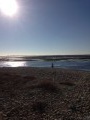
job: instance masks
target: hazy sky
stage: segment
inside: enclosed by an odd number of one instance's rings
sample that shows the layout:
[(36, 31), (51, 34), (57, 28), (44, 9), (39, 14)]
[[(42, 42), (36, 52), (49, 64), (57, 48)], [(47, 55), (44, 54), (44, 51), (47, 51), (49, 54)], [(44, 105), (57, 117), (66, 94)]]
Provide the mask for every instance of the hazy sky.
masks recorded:
[(2, 13), (0, 11), (0, 55), (28, 55), (51, 55), (56, 54), (54, 55), (69, 54), (90, 54), (90, 0), (17, 0), (19, 6), (19, 10), (17, 14), (13, 17), (6, 16)]

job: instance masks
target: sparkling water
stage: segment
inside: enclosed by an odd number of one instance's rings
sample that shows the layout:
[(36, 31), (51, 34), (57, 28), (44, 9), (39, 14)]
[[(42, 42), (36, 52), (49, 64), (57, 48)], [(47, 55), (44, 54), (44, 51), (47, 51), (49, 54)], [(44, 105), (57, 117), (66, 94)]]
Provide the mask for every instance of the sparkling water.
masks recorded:
[(18, 60), (18, 59), (15, 61), (14, 61), (10, 59), (11, 60), (5, 61), (1, 60), (0, 63), (0, 67), (51, 67), (51, 66), (53, 62), (54, 67), (57, 68), (63, 68), (68, 69), (81, 70), (90, 71), (90, 59), (75, 59), (61, 60), (56, 60), (58, 61), (52, 60), (48, 61), (40, 59), (32, 60)]

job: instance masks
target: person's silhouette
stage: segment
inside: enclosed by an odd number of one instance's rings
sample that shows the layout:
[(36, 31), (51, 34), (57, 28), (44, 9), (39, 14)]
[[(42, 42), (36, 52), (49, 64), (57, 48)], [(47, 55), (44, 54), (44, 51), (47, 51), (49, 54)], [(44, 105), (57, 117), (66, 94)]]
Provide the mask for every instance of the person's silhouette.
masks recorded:
[(53, 68), (54, 67), (53, 62), (51, 67)]

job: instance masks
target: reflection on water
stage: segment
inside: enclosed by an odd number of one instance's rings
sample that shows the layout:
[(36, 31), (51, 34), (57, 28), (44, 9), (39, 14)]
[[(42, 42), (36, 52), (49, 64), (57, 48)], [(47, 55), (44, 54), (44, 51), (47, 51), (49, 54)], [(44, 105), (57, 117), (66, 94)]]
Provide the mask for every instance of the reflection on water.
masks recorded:
[(84, 61), (86, 60), (71, 60), (57, 61), (41, 61), (37, 60), (39, 61), (0, 61), (0, 67), (51, 67), (52, 63), (54, 64), (54, 67), (59, 68), (64, 68), (78, 70), (83, 70), (90, 71), (90, 60)]
[(4, 65), (8, 67), (20, 67), (25, 66), (26, 62), (20, 61), (21, 62), (17, 61), (13, 61), (9, 62), (5, 62)]

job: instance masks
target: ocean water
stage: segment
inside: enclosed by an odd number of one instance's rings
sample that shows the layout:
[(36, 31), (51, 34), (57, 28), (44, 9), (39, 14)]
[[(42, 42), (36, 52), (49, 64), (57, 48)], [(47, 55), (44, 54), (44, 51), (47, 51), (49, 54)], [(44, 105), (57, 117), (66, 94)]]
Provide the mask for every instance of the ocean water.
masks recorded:
[(47, 61), (40, 59), (36, 59), (38, 60), (29, 60), (31, 61), (27, 60), (23, 60), (19, 61), (21, 60), (13, 61), (14, 60), (5, 61), (1, 60), (0, 63), (0, 67), (51, 67), (51, 66), (53, 62), (54, 67), (57, 68), (63, 68), (68, 69), (81, 70), (90, 71), (90, 59), (83, 59), (85, 60), (81, 59), (76, 59), (62, 60), (55, 61), (53, 60)]

